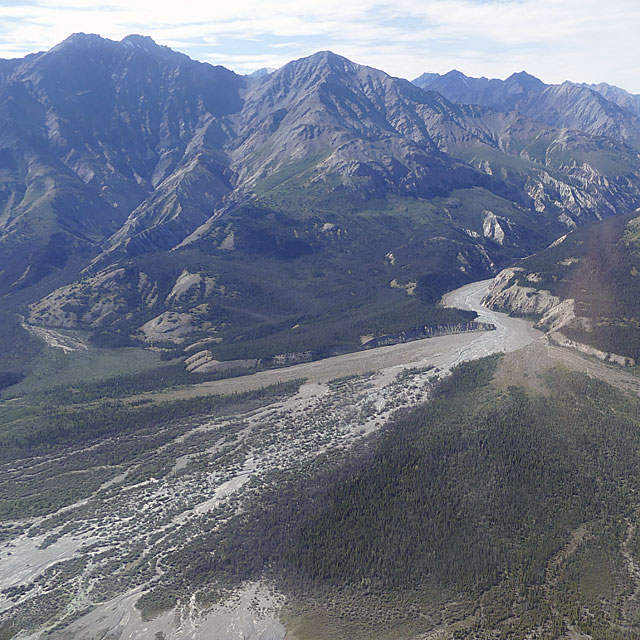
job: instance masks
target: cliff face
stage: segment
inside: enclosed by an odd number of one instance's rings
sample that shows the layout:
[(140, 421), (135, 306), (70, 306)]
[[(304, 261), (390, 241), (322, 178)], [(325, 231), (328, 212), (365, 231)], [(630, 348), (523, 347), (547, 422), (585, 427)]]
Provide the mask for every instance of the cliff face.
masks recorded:
[[(525, 271), (522, 267), (506, 268), (496, 276), (493, 286), (488, 295), (484, 298), (483, 303), (490, 308), (515, 315), (534, 316), (539, 320), (538, 324), (547, 327), (551, 330), (559, 328), (574, 318), (573, 306), (574, 302), (572, 299), (564, 300), (557, 296), (552, 295), (550, 291), (523, 286), (518, 281), (520, 276), (524, 275)], [(536, 281), (536, 274), (528, 274), (524, 276), (532, 282)]]
[(588, 318), (577, 316), (575, 310), (575, 300), (571, 298), (564, 299), (546, 290), (521, 285), (522, 277), (533, 283), (539, 282), (539, 276), (534, 273), (527, 273), (523, 267), (513, 267), (502, 270), (495, 278), (492, 288), (482, 301), (484, 305), (494, 310), (516, 315), (533, 317), (537, 320), (536, 327), (545, 331), (549, 340), (555, 344), (576, 349), (588, 355), (624, 366), (635, 366), (635, 360), (627, 356), (601, 350), (587, 344), (568, 338), (563, 329), (587, 331), (592, 330), (592, 321)]

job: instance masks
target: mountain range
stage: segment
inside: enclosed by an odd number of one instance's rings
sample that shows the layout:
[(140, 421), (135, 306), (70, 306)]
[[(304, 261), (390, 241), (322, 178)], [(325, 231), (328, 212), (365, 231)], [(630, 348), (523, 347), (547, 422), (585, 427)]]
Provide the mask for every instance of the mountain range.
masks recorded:
[(461, 321), (461, 315), (434, 306), (444, 291), (469, 281), (493, 275), (504, 264), (542, 248), (572, 227), (640, 207), (640, 158), (636, 147), (639, 117), (621, 103), (634, 97), (610, 89), (611, 100), (592, 88), (575, 85), (548, 86), (524, 73), (503, 81), (467, 78), (456, 72), (440, 76), (429, 73), (412, 83), (325, 51), (289, 63), (274, 72), (242, 76), (224, 68), (201, 63), (135, 34), (119, 42), (77, 33), (50, 50), (0, 64), (0, 263), (4, 308), (19, 311), (35, 325), (91, 330), (99, 344), (153, 344), (179, 352), (207, 339), (207, 358), (218, 360), (275, 355), (284, 351), (357, 345), (365, 337), (432, 323)]
[(636, 143), (640, 138), (639, 118), (640, 112), (640, 97), (606, 83), (594, 84), (580, 84), (568, 81), (555, 85), (549, 85), (524, 71), (512, 74), (506, 80), (468, 77), (456, 69), (445, 74), (425, 73), (412, 82), (424, 89), (437, 91), (453, 102), (487, 106), (506, 111), (516, 111), (551, 126), (581, 130), (594, 135), (602, 135)]

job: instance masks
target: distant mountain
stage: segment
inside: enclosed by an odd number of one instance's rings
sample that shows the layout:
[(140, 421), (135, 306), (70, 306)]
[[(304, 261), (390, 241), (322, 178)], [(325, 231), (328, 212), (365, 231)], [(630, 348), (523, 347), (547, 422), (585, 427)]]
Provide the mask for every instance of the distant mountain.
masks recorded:
[(450, 100), (458, 103), (484, 105), (507, 111), (516, 110), (521, 101), (530, 93), (538, 94), (547, 86), (538, 79), (524, 72), (515, 73), (506, 80), (468, 77), (458, 70), (452, 70), (446, 74), (426, 73), (417, 78), (412, 82), (424, 89), (437, 91)]
[(248, 78), (256, 79), (265, 77), (269, 75), (276, 70), (273, 68), (269, 68), (263, 67), (247, 75)]
[[(0, 106), (7, 117), (0, 122), (0, 157), (6, 157), (0, 256), (6, 305), (30, 303), (31, 323), (92, 330), (106, 344), (125, 344), (134, 340), (182, 349), (203, 339), (214, 341), (209, 357), (216, 359), (248, 358), (290, 350), (359, 344), (361, 337), (463, 318), (433, 306), (443, 292), (464, 282), (492, 275), (502, 264), (537, 250), (577, 224), (632, 210), (640, 205), (640, 161), (635, 150), (617, 138), (555, 128), (512, 110), (455, 104), (442, 95), (325, 51), (291, 62), (272, 73), (251, 78), (189, 59), (140, 35), (117, 42), (78, 33), (50, 51), (1, 65)], [(541, 82), (525, 74), (516, 74), (500, 91), (516, 107), (524, 94), (540, 90)], [(496, 82), (454, 74), (457, 85), (478, 85), (466, 97), (497, 87)]]
[(515, 111), (554, 127), (576, 129), (595, 135), (601, 135), (636, 143), (640, 142), (640, 110), (634, 96), (609, 85), (583, 85), (567, 82), (557, 85), (548, 85), (526, 72), (514, 73), (505, 80), (467, 77), (456, 69), (443, 75), (426, 73), (415, 79), (414, 83), (424, 89), (437, 91), (453, 102), (487, 106), (506, 111)]
[(330, 175), (339, 175), (343, 184), (368, 196), (383, 196), (389, 192), (427, 196), (444, 192), (454, 183), (467, 185), (487, 181), (454, 158), (441, 153), (430, 131), (428, 120), (434, 116), (453, 121), (455, 109), (438, 95), (424, 93), (408, 82), (367, 67), (355, 64), (330, 52), (320, 53), (288, 64), (252, 88), (246, 96), (244, 106), (237, 119), (237, 141), (230, 152), (241, 184), (247, 188), (289, 163), (319, 155), (330, 154), (316, 165), (317, 178), (325, 179)]
[(637, 116), (640, 116), (640, 95), (636, 94), (632, 94), (621, 88), (603, 82), (596, 84), (582, 84), (581, 86), (587, 87), (596, 91), (602, 95), (608, 100), (615, 103), (633, 113)]
[[(170, 247), (207, 216), (220, 198), (232, 188), (222, 145), (227, 138), (224, 116), (239, 109), (242, 78), (223, 68), (201, 64), (141, 36), (129, 36), (118, 43), (92, 35), (76, 34), (47, 52), (12, 61), (0, 78), (0, 153), (3, 175), (0, 197), (0, 253), (4, 275), (0, 291), (27, 285), (63, 267), (77, 255), (94, 256), (100, 244), (121, 227), (133, 210), (138, 226), (125, 225), (131, 241), (143, 243), (152, 235), (154, 246)], [(190, 189), (195, 183), (206, 183), (206, 189)]]

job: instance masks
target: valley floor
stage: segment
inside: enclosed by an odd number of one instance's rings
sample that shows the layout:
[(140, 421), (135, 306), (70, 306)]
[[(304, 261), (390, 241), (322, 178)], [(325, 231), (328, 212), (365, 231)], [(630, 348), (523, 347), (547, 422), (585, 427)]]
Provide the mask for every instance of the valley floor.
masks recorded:
[[(213, 394), (226, 394), (253, 390), (270, 385), (304, 378), (309, 383), (323, 384), (340, 377), (361, 375), (376, 372), (398, 372), (407, 367), (420, 367), (428, 365), (445, 369), (465, 361), (496, 353), (513, 351), (542, 338), (542, 333), (532, 328), (532, 322), (487, 309), (480, 302), (489, 290), (492, 280), (485, 280), (466, 285), (445, 295), (443, 301), (445, 306), (475, 311), (479, 314), (476, 321), (494, 325), (497, 329), (491, 332), (463, 333), (425, 339), (346, 354), (284, 368), (274, 369), (240, 377), (195, 384), (186, 389), (153, 394), (152, 398), (181, 399)], [(135, 396), (136, 401), (146, 396)]]
[[(470, 284), (444, 296), (444, 304), (478, 311), (480, 321), (495, 324), (496, 331), (453, 335), (374, 349), (238, 378), (204, 383), (185, 389), (132, 397), (172, 400), (253, 390), (280, 382), (306, 379), (296, 392), (229, 415), (210, 416), (187, 424), (176, 434), (172, 434), (147, 457), (158, 462), (158, 472), (142, 474), (140, 462), (120, 465), (93, 495), (51, 515), (5, 523), (8, 532), (0, 546), (0, 624), (0, 637), (11, 637), (11, 629), (22, 629), (19, 638), (62, 638), (66, 640), (128, 639), (188, 640), (205, 639), (282, 640), (287, 633), (277, 614), (284, 600), (269, 584), (249, 583), (242, 590), (227, 594), (225, 605), (209, 604), (193, 597), (188, 605), (161, 607), (146, 618), (134, 604), (147, 586), (161, 584), (174, 553), (239, 510), (254, 487), (274, 485), (283, 474), (300, 473), (319, 456), (339, 456), (381, 426), (399, 409), (416, 406), (428, 399), (434, 380), (461, 362), (500, 352), (512, 353), (505, 365), (505, 385), (532, 378), (555, 360), (635, 391), (639, 390), (635, 376), (552, 345), (528, 321), (487, 310), (480, 303), (491, 281)], [(57, 461), (46, 457), (1, 466), (4, 481), (39, 473)], [(81, 457), (88, 449), (73, 452)]]

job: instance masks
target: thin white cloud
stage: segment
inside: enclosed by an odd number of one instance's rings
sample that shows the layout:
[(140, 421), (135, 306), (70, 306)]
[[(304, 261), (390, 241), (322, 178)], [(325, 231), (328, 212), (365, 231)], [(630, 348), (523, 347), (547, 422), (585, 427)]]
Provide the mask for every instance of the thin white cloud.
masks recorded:
[(389, 1), (345, 0), (191, 0), (181, 3), (153, 0), (104, 0), (95, 10), (84, 0), (34, 0), (31, 4), (20, 0), (9, 1), (0, 6), (0, 57), (14, 57), (52, 46), (75, 31), (94, 32), (116, 40), (131, 32), (143, 33), (199, 59), (229, 66), (242, 73), (264, 66), (278, 66), (319, 49), (331, 49), (358, 62), (376, 66), (398, 76), (414, 77), (425, 71), (445, 72), (455, 67), (470, 75), (503, 76), (524, 69), (550, 83), (566, 80), (596, 82), (604, 80), (640, 94), (640, 77), (635, 69), (640, 55), (640, 41), (636, 34), (640, 19), (640, 4), (635, 0), (486, 0), (400, 0)]

